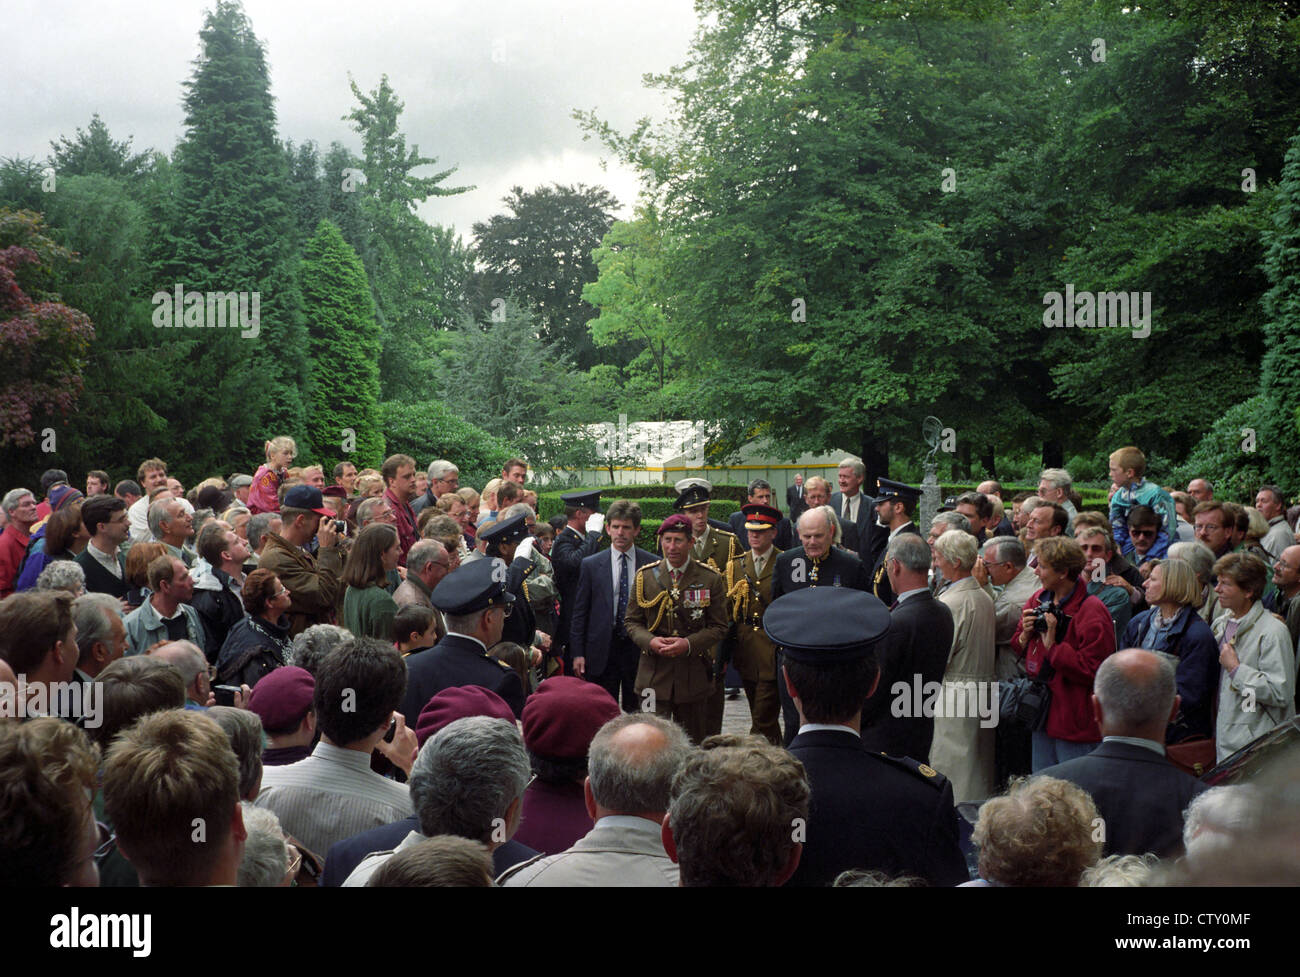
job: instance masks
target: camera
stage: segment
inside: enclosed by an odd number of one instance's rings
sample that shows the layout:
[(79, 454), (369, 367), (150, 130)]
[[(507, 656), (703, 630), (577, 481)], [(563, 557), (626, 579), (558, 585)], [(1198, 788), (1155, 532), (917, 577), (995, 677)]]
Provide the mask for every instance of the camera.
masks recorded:
[(215, 685), (211, 687), (215, 697), (215, 704), (221, 706), (234, 706), (235, 702), (235, 695), (241, 692), (240, 686), (226, 685)]
[(1054, 600), (1046, 604), (1040, 604), (1033, 609), (1033, 628), (1036, 633), (1046, 636), (1047, 630), (1046, 615), (1050, 613), (1056, 618), (1056, 632), (1053, 640), (1060, 640), (1067, 630), (1069, 625), (1070, 619), (1064, 612), (1061, 606)]
[(346, 535), (347, 522), (343, 520), (334, 520), (334, 531), (340, 535)]

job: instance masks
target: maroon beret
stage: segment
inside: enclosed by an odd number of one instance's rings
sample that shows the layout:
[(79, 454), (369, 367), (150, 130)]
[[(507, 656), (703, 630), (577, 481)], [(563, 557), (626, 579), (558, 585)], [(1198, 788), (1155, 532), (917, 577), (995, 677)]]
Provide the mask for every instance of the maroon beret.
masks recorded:
[(515, 722), (515, 716), (510, 706), (497, 694), (485, 688), (477, 686), (461, 686), (446, 688), (433, 696), (420, 712), (415, 729), (419, 745), (423, 746), (428, 739), (447, 725), (462, 718), (484, 716)]
[(661, 536), (666, 532), (673, 532), (684, 533), (689, 539), (693, 534), (693, 525), (689, 517), (682, 513), (674, 513), (663, 520), (656, 533)]
[(347, 498), (347, 492), (346, 488), (340, 485), (332, 485), (325, 488), (322, 492), (323, 497)]
[(557, 676), (544, 680), (527, 700), (522, 715), (523, 738), (527, 748), (537, 755), (556, 759), (586, 757), (592, 739), (602, 725), (621, 714), (620, 706), (605, 689), (594, 683), (573, 676)]
[(315, 683), (310, 672), (298, 666), (285, 666), (275, 669), (259, 680), (253, 688), (246, 706), (260, 717), (264, 729), (268, 731), (281, 731), (296, 727), (312, 706)]

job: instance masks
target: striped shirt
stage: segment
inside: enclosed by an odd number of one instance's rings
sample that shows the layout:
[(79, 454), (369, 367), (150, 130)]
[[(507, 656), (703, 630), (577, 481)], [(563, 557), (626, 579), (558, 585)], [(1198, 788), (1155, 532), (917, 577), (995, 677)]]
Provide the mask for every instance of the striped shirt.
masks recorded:
[(408, 817), (413, 811), (407, 787), (374, 773), (370, 768), (370, 755), (329, 744), (322, 740), (308, 757), (295, 763), (264, 768), (262, 788), (254, 804), (273, 811), (280, 819), (283, 829), (312, 851), (322, 856), (335, 843), (358, 833)]

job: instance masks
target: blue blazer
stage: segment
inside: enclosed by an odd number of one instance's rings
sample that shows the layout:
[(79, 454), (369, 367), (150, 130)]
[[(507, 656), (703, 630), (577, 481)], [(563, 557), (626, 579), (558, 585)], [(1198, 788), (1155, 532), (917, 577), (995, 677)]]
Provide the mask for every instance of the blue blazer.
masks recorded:
[[(611, 548), (582, 559), (570, 620), (569, 647), (573, 658), (584, 657), (586, 674), (595, 676), (603, 674), (608, 664), (610, 647), (615, 627), (613, 610), (615, 600)], [(635, 570), (659, 559), (652, 553), (634, 545), (633, 562), (633, 577), (628, 578), (629, 603), (635, 599)]]

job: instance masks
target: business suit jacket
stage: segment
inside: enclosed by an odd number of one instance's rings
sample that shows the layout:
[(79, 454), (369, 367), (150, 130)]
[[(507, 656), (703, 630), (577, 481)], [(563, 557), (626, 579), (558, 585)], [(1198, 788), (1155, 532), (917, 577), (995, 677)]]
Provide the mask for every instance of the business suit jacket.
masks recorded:
[[(418, 818), (413, 815), (398, 821), (365, 831), (334, 843), (328, 850), (321, 879), (321, 887), (340, 887), (368, 854), (394, 850), (411, 832), (420, 830)], [(492, 852), (494, 872), (499, 874), (514, 865), (534, 857), (539, 853), (511, 839)]]
[(803, 493), (804, 486), (790, 485), (786, 491), (786, 500), (791, 522), (796, 522), (808, 506)]
[[(554, 568), (554, 581), (560, 597), (560, 614), (557, 629), (558, 647), (553, 646), (552, 655), (560, 654), (568, 645), (573, 605), (576, 594), (582, 561), (597, 552), (601, 547), (602, 534), (593, 532), (582, 534), (566, 525), (558, 532), (549, 557)], [(571, 661), (572, 653), (564, 652), (565, 661)]]
[[(913, 702), (913, 683), (941, 682), (946, 668), (954, 634), (953, 617), (947, 606), (926, 591), (910, 597), (892, 610), (889, 634), (875, 648), (881, 676), (875, 692), (868, 701), (862, 717), (862, 740), (870, 750), (898, 757), (906, 756), (928, 765), (935, 719), (921, 715), (895, 716), (891, 707), (897, 695), (906, 693), (908, 702)], [(895, 682), (907, 685), (908, 692), (895, 691)]]
[[(892, 604), (896, 596), (888, 579), (886, 554), (890, 537), (889, 532), (884, 532), (881, 537), (873, 555), (871, 574), (872, 592), (884, 603), (888, 606)], [(909, 533), (921, 536), (919, 528), (911, 521), (898, 529), (898, 534)]]
[(912, 761), (875, 754), (852, 730), (818, 730), (797, 734), (788, 749), (805, 766), (811, 789), (810, 810), (801, 861), (789, 884), (795, 886), (828, 886), (842, 870), (862, 869), (920, 876), (934, 886), (954, 886), (970, 878), (959, 846), (957, 818), (950, 784), (939, 773)]
[(1153, 852), (1163, 858), (1179, 854), (1182, 847), (1183, 812), (1194, 797), (1205, 791), (1207, 787), (1154, 751), (1134, 744), (1105, 740), (1087, 755), (1044, 769), (1039, 773), (1073, 782), (1091, 794), (1105, 826), (1104, 851), (1106, 855), (1141, 854)]
[(119, 579), (110, 573), (91, 555), (88, 547), (74, 557), (76, 561), (82, 568), (85, 576), (85, 588), (88, 593), (105, 593), (119, 599), (126, 597), (129, 585), (125, 578), (125, 561), (121, 554), (116, 554), (116, 558), (123, 571), (123, 577)]
[[(611, 642), (615, 629), (614, 613), (616, 604), (613, 576), (613, 555), (616, 551), (611, 547), (582, 560), (570, 621), (570, 653), (573, 658), (585, 658), (585, 672), (593, 677), (603, 674), (608, 664)], [(628, 607), (634, 599), (635, 571), (656, 561), (655, 554), (634, 545), (632, 554), (634, 566), (628, 580)]]
[(421, 711), (431, 698), (443, 689), (462, 686), (480, 686), (498, 694), (511, 708), (517, 717), (521, 717), (525, 696), (518, 674), (509, 666), (486, 654), (476, 640), (450, 632), (432, 648), (412, 654), (405, 659), (408, 670), (407, 688), (401, 707), (408, 727), (414, 729)]
[[(723, 577), (692, 557), (685, 567), (674, 598), (666, 560), (651, 563), (637, 571), (625, 619), (628, 634), (641, 650), (635, 685), (637, 695), (652, 687), (657, 700), (665, 703), (688, 704), (706, 700), (713, 690), (714, 649), (726, 635), (728, 622)], [(650, 641), (657, 636), (686, 636), (690, 644), (688, 652), (675, 658), (650, 653)]]
[[(844, 521), (841, 515), (844, 505), (844, 497), (842, 492), (832, 493), (829, 505), (840, 519), (843, 532), (843, 545), (847, 548), (854, 550), (865, 565), (869, 567), (873, 566), (879, 534), (887, 535), (887, 531), (877, 525), (876, 513), (872, 498), (860, 491), (857, 506), (855, 521), (851, 526)], [(850, 541), (850, 529), (852, 529), (852, 541)]]
[(770, 551), (761, 575), (756, 575), (753, 551), (728, 563), (726, 581), (730, 617), (734, 623), (734, 636), (729, 640), (732, 650), (730, 658), (745, 682), (774, 681), (776, 677), (775, 648), (761, 626), (763, 615), (772, 598), (772, 583), (779, 550), (774, 547)]
[[(745, 514), (741, 511), (737, 511), (729, 517), (730, 530), (736, 538), (738, 548), (742, 551), (750, 550), (748, 532), (745, 527)], [(773, 545), (780, 550), (788, 549), (793, 545), (794, 533), (791, 519), (783, 517), (777, 525)]]

